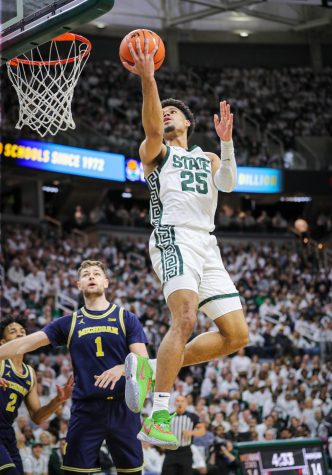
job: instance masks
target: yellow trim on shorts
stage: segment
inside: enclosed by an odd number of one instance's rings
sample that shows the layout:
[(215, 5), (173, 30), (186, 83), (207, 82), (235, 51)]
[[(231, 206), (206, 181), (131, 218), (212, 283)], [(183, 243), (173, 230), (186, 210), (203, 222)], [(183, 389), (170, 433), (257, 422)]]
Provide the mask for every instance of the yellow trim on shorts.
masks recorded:
[(142, 470), (144, 466), (144, 464), (143, 463), (140, 467), (129, 469), (125, 469), (117, 468), (116, 466), (116, 470), (117, 472), (126, 473), (132, 473), (137, 472)]
[(98, 471), (99, 473), (101, 471), (101, 467), (97, 468), (91, 468), (87, 469), (71, 467), (61, 465), (61, 469), (68, 471), (77, 472), (85, 473), (94, 472)]
[(76, 323), (77, 319), (77, 313), (75, 310), (72, 315), (72, 320), (70, 330), (67, 341), (67, 346), (69, 349), (69, 347)]
[(4, 465), (0, 467), (0, 471), (1, 471), (8, 468), (12, 467), (16, 468), (15, 464), (14, 463), (11, 463)]
[(125, 308), (121, 307), (119, 313), (119, 319), (120, 325), (125, 336), (126, 336), (126, 328), (124, 322), (124, 309)]

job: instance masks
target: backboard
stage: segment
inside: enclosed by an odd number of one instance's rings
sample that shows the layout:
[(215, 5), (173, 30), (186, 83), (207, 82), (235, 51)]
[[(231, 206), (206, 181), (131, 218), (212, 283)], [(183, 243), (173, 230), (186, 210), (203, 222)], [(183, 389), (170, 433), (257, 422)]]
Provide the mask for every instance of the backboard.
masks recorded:
[(1, 0), (1, 4), (0, 49), (0, 58), (1, 64), (46, 42), (52, 38), (76, 28), (80, 25), (87, 23), (111, 10), (114, 4), (114, 0)]

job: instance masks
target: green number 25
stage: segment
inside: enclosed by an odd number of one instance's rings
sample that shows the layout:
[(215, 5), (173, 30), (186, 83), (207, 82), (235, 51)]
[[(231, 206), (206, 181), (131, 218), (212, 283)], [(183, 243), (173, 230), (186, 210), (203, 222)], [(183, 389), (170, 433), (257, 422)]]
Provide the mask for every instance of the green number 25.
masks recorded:
[(186, 170), (182, 170), (180, 175), (182, 182), (181, 180), (182, 191), (197, 192), (201, 194), (207, 194), (208, 190), (207, 177), (208, 177), (207, 173), (203, 172), (194, 172)]

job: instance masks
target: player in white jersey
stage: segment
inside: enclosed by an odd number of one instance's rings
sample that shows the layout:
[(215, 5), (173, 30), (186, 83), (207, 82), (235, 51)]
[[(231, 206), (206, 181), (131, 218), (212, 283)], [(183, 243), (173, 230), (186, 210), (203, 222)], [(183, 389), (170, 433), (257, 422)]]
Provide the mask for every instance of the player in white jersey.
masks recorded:
[[(145, 138), (139, 149), (145, 176), (151, 192), (151, 221), (155, 229), (150, 238), (150, 253), (153, 266), (162, 284), (165, 298), (172, 315), (172, 323), (158, 350), (154, 398), (152, 416), (145, 421), (138, 438), (159, 446), (177, 449), (178, 441), (170, 429), (170, 416), (168, 411), (169, 395), (180, 367), (209, 361), (217, 357), (230, 354), (248, 344), (248, 330), (238, 293), (223, 264), (215, 236), (209, 234), (213, 230), (218, 191), (231, 192), (236, 184), (236, 166), (232, 138), (233, 116), (226, 101), (220, 102), (220, 116), (214, 115), (215, 130), (221, 142), (221, 158), (214, 153), (206, 152), (195, 146), (188, 148), (188, 137), (194, 129), (194, 118), (190, 110), (183, 102), (171, 99), (161, 102), (154, 76), (153, 56), (157, 48), (148, 54), (148, 42), (143, 51), (137, 41), (137, 54), (129, 42), (129, 47), (135, 63), (130, 70), (141, 77), (143, 97), (142, 116)], [(151, 369), (148, 360), (130, 355), (126, 365), (127, 381), (126, 398), (128, 406), (136, 411), (142, 408), (146, 392), (145, 380)], [(196, 324), (198, 308), (213, 320), (220, 331), (204, 333), (186, 344)]]

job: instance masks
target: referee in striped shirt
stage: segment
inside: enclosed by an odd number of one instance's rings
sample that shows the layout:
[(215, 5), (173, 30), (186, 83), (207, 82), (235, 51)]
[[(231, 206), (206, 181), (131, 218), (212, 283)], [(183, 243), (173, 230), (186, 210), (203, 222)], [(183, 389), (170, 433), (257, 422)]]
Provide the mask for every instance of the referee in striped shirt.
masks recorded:
[(176, 414), (171, 423), (172, 430), (180, 442), (179, 448), (177, 450), (167, 451), (166, 452), (161, 475), (192, 475), (193, 471), (192, 467), (193, 461), (191, 446), (192, 438), (193, 436), (200, 437), (205, 435), (205, 425), (199, 422), (199, 418), (196, 414), (186, 411), (188, 403), (186, 398), (183, 396), (178, 396), (175, 401), (175, 410)]

